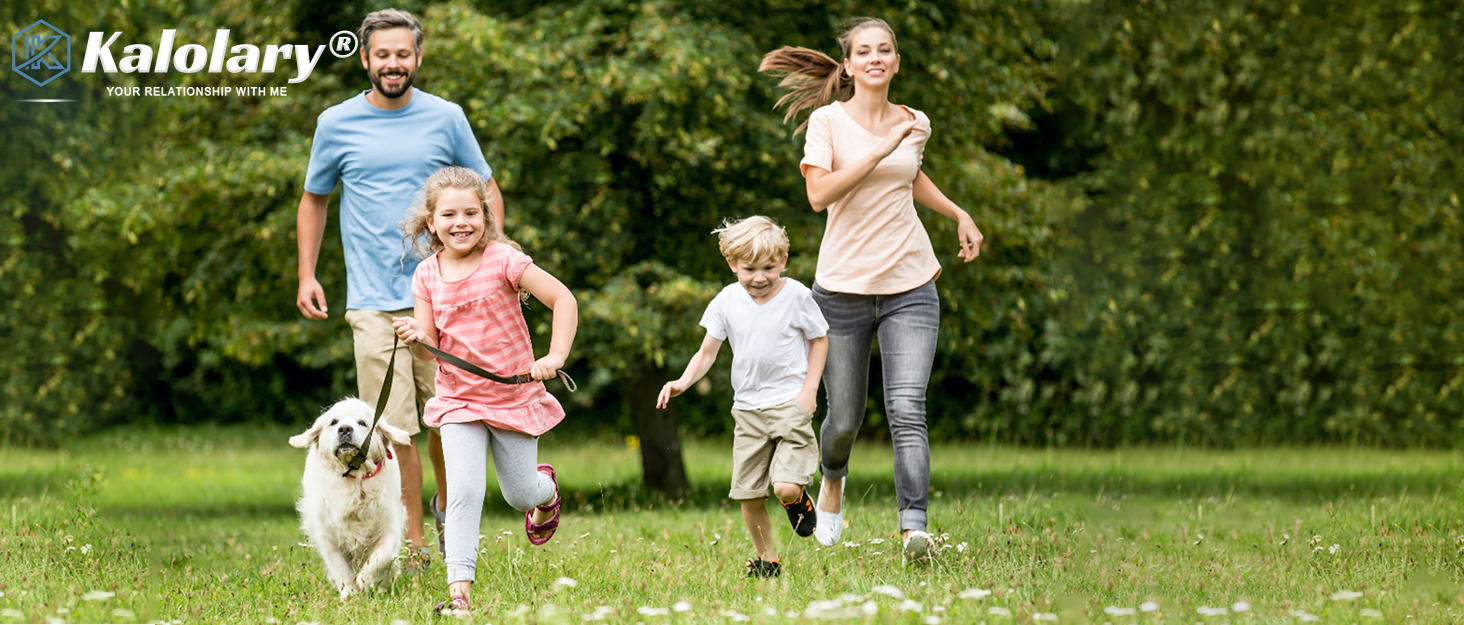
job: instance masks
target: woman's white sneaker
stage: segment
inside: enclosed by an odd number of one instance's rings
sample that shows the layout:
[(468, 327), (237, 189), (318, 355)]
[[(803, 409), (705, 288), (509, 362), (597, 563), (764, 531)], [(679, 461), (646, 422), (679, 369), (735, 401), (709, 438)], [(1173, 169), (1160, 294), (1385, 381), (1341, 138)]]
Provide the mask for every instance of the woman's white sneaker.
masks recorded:
[[(815, 508), (817, 523), (814, 532), (814, 537), (821, 545), (831, 547), (837, 544), (841, 536), (843, 527), (842, 516), (842, 496), (840, 503), (840, 512), (824, 512), (823, 507), (824, 496), (827, 486), (821, 488), (817, 504)], [(838, 487), (842, 495), (842, 479)]]
[(922, 562), (928, 560), (930, 554), (931, 538), (928, 533), (918, 530), (912, 530), (903, 538), (903, 554), (906, 562)]

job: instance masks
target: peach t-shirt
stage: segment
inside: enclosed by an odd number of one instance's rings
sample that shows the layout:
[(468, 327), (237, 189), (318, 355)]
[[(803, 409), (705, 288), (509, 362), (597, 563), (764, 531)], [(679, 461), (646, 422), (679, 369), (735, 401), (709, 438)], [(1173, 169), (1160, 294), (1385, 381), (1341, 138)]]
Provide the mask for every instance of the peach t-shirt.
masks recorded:
[[(913, 290), (938, 276), (941, 269), (926, 231), (917, 214), (913, 198), (913, 183), (920, 169), (931, 128), (929, 118), (922, 112), (901, 106), (917, 120), (916, 126), (901, 144), (844, 197), (829, 206), (825, 233), (820, 247), (816, 272), (816, 284), (829, 291), (870, 295), (889, 295)], [(883, 140), (856, 123), (838, 101), (815, 110), (808, 121), (802, 166), (816, 166), (833, 172), (848, 166), (870, 154)]]
[[(437, 253), (417, 265), (412, 288), (414, 295), (432, 306), (439, 348), (504, 377), (531, 369), (534, 359), (530, 337), (518, 294), (520, 278), (532, 261), (530, 257), (505, 244), (496, 242), (487, 245), (476, 269), (466, 277), (449, 282), (442, 277)], [(436, 394), (425, 403), (423, 421), (432, 428), (447, 423), (485, 422), (494, 427), (539, 436), (560, 422), (566, 413), (541, 382), (513, 385), (488, 380), (446, 363), (440, 363), (435, 381)]]

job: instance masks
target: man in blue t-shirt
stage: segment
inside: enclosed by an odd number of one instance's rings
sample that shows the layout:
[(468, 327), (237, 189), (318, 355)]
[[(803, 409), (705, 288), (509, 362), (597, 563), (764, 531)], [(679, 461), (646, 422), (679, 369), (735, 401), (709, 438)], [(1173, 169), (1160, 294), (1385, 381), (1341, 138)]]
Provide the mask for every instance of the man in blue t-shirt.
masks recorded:
[[(297, 307), (307, 319), (327, 319), (326, 299), (315, 272), (327, 217), (327, 201), (339, 179), (342, 186), (340, 217), (347, 271), (346, 320), (352, 328), (360, 399), (376, 405), (395, 338), (391, 316), (410, 316), (415, 303), (410, 287), (418, 260), (406, 254), (400, 226), (430, 173), (453, 164), (478, 171), (489, 183), (491, 212), (497, 224), (503, 224), (503, 203), (495, 180), (460, 106), (411, 87), (423, 59), (421, 24), (407, 12), (388, 8), (366, 16), (359, 33), (361, 58), (373, 88), (326, 110), (319, 117), (297, 221), (299, 254)], [(435, 364), (414, 359), (403, 344), (397, 353), (392, 393), (381, 420), (414, 435), (420, 432), (419, 410), (434, 391)], [(407, 569), (418, 570), (429, 552), (423, 537), (421, 500), (422, 468), (415, 440), (410, 445), (394, 446), (401, 470), (403, 502), (408, 513), (407, 538), (415, 556)], [(446, 481), (439, 434), (429, 428), (429, 446), (438, 492), (431, 500), (441, 545)]]

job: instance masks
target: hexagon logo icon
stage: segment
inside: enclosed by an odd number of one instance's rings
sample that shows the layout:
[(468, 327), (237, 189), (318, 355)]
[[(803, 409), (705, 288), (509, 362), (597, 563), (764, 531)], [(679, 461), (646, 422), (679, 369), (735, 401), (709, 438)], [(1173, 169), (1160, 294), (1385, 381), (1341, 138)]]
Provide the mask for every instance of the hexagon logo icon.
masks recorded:
[(38, 86), (43, 86), (69, 71), (71, 66), (71, 37), (42, 19), (38, 21), (15, 34), (12, 40), (12, 69)]

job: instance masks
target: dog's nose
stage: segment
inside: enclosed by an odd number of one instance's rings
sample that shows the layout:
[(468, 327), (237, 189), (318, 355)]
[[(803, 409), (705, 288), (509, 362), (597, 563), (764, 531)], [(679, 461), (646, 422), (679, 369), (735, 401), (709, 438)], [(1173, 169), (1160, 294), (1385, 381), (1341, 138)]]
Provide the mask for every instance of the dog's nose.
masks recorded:
[(339, 436), (343, 437), (348, 437), (353, 435), (354, 429), (352, 426), (343, 426), (339, 428)]

